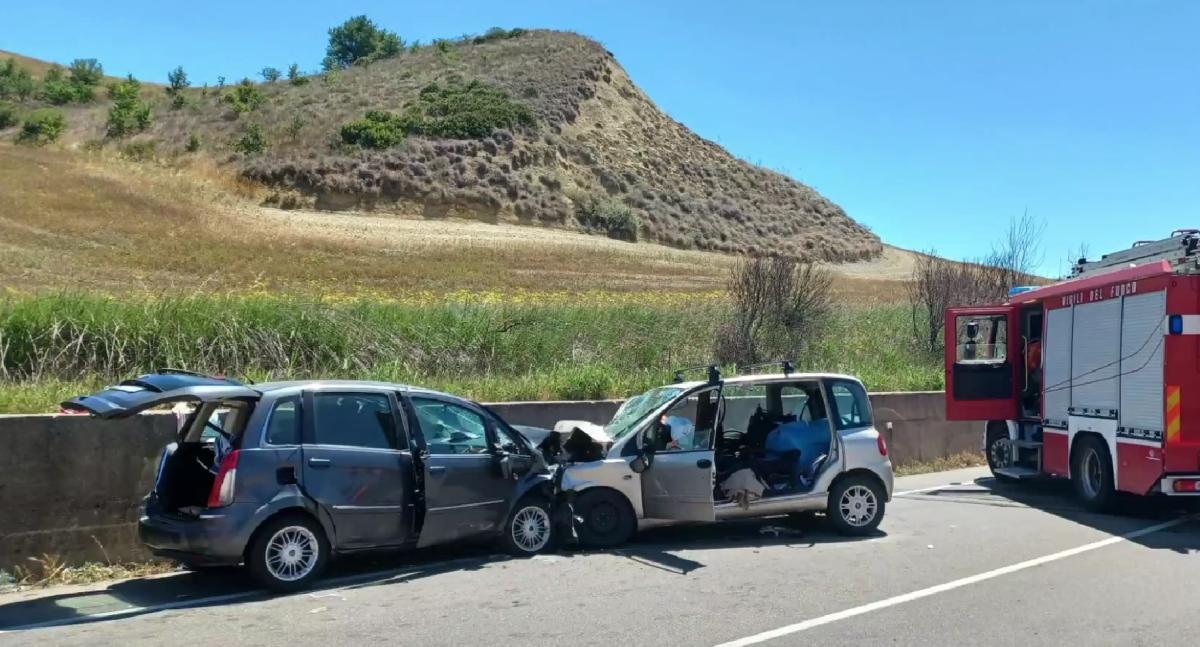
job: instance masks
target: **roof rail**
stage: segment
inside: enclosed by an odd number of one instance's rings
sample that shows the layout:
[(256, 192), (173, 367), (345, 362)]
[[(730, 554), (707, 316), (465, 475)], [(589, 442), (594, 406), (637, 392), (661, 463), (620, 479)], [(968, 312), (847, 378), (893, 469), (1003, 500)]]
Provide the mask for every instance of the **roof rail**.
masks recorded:
[(168, 375), (183, 375), (195, 377), (202, 377), (212, 379), (218, 379), (227, 381), (239, 385), (244, 384), (254, 384), (253, 380), (237, 380), (224, 375), (209, 375), (204, 373), (182, 369), (166, 367), (157, 369), (154, 373)]
[(183, 369), (173, 368), (166, 367), (168, 368), (158, 368), (155, 372), (159, 374), (169, 374), (188, 375), (198, 377), (214, 377), (203, 373)]
[(739, 365), (736, 367), (739, 373), (744, 370), (751, 370), (764, 367), (775, 366), (780, 367), (784, 375), (786, 376), (796, 372), (794, 361), (789, 359), (779, 360), (748, 365)]
[(721, 373), (718, 365), (714, 364), (678, 369), (674, 371), (674, 382), (679, 384), (687, 380), (685, 378), (687, 373), (693, 372), (705, 369), (707, 380), (710, 384), (718, 384), (721, 380)]

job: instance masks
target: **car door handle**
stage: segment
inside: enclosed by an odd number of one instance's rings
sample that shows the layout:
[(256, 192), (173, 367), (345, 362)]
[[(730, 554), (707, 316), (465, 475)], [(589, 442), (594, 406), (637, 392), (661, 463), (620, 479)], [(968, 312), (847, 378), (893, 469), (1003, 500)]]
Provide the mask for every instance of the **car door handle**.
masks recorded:
[(325, 458), (312, 457), (308, 459), (309, 466), (316, 468), (326, 468), (332, 465), (332, 460)]
[(701, 459), (696, 462), (696, 467), (704, 469), (711, 468), (713, 462), (709, 459)]
[(446, 466), (438, 465), (429, 466), (429, 470), (431, 474), (441, 474), (446, 472)]

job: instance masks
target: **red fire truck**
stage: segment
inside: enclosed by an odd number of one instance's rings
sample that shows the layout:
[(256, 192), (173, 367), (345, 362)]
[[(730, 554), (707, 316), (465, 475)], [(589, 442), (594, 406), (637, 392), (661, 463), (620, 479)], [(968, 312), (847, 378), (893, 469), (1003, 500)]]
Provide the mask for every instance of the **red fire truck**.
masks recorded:
[(991, 472), (999, 479), (1021, 479), (1045, 476), (1071, 479), (1080, 498), (1090, 509), (1106, 509), (1118, 491), (1136, 494), (1200, 495), (1200, 230), (1178, 230), (1165, 240), (1143, 242), (1095, 261), (1079, 260), (1068, 279), (1045, 287), (1014, 289), (1007, 302), (997, 306), (948, 309), (946, 319), (946, 418), (985, 421), (984, 446)]

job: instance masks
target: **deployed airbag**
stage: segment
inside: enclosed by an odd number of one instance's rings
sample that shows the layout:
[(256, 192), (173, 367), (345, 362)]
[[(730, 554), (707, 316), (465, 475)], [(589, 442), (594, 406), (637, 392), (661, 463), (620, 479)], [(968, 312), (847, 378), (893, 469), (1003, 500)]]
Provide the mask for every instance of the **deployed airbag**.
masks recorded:
[(586, 462), (602, 460), (613, 442), (601, 426), (585, 421), (560, 421), (539, 445), (539, 449), (550, 462)]

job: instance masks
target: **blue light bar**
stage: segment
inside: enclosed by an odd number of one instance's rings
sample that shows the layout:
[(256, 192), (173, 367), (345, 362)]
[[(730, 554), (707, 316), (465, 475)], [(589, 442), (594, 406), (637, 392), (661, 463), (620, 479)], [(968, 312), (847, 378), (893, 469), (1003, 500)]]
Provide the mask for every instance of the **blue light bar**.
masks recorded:
[(1039, 286), (1016, 286), (1011, 288), (1008, 294), (1009, 298), (1018, 294), (1038, 289)]

